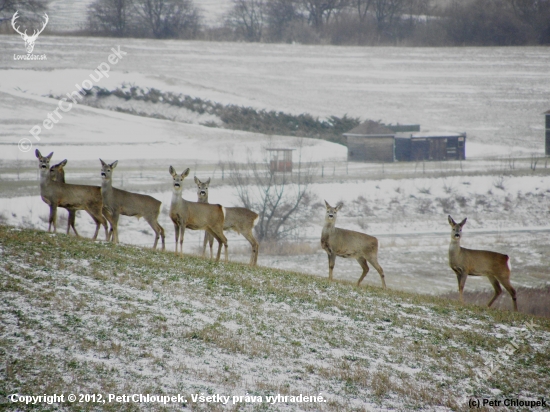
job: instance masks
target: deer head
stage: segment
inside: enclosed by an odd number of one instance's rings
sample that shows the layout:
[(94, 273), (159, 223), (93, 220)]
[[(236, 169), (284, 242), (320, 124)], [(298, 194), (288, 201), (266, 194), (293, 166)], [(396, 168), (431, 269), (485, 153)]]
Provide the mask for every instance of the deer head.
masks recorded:
[(204, 182), (200, 181), (195, 175), (194, 179), (195, 183), (196, 183), (198, 188), (197, 192), (199, 199), (207, 199), (208, 197), (208, 190), (211, 179), (209, 178)]
[(451, 239), (454, 239), (459, 241), (462, 235), (462, 229), (465, 224), (466, 224), (467, 218), (463, 219), (460, 223), (456, 223), (453, 218), (449, 215), (448, 216), (448, 221), (450, 225), (452, 228), (451, 235)]
[(25, 45), (27, 53), (32, 53), (34, 48), (35, 42), (40, 33), (44, 30), (49, 20), (48, 16), (45, 12), (44, 16), (45, 20), (42, 27), (39, 31), (34, 30), (33, 35), (29, 36), (27, 35), (26, 30), (23, 34), (19, 29), (19, 26), (16, 27), (15, 24), (18, 17), (18, 11), (16, 11), (12, 18), (12, 26), (17, 33), (21, 35), (21, 36), (25, 42)]

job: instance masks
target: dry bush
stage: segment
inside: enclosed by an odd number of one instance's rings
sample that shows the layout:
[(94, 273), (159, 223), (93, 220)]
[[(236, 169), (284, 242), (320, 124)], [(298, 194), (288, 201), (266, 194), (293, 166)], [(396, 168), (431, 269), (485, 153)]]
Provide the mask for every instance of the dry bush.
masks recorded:
[[(518, 310), (523, 313), (550, 318), (550, 285), (539, 288), (516, 287), (517, 296)], [(464, 299), (466, 303), (485, 306), (494, 294), (492, 287), (488, 284), (488, 289), (481, 291), (464, 291)], [(507, 291), (503, 289), (501, 296), (493, 303), (492, 308), (507, 310), (512, 310), (512, 300)], [(441, 296), (444, 298), (458, 300), (458, 292), (449, 292)]]
[(436, 201), (438, 202), (444, 213), (452, 213), (454, 209), (455, 205), (455, 201), (452, 197), (449, 197), (445, 198), (437, 198)]
[(434, 209), (433, 204), (431, 199), (421, 199), (418, 205), (417, 210), (419, 213), (424, 214), (430, 214), (434, 212)]

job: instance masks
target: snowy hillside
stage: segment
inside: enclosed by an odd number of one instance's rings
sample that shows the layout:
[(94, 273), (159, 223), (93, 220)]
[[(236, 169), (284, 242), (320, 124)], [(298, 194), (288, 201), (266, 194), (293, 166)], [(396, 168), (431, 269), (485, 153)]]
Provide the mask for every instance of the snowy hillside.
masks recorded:
[[(52, 405), (37, 402), (39, 410), (80, 410), (87, 407), (103, 410), (139, 409), (155, 411), (181, 409), (217, 411), (233, 410), (312, 411), (467, 410), (470, 399), (537, 401), (548, 394), (550, 320), (475, 307), (462, 307), (455, 302), (372, 288), (358, 289), (347, 283), (332, 283), (301, 274), (234, 264), (214, 264), (209, 261), (130, 247), (113, 248), (106, 244), (0, 226), (0, 318), (3, 336), (0, 349), (6, 355), (0, 369), (7, 379), (3, 395), (65, 394), (65, 400)], [(115, 396), (140, 393), (144, 396), (168, 396), (166, 403), (126, 400)], [(199, 402), (198, 395), (228, 397), (227, 407), (213, 398)], [(97, 395), (71, 402), (66, 399), (70, 393)], [(540, 406), (529, 409), (543, 412), (546, 408)], [(304, 403), (304, 396), (316, 397)]]

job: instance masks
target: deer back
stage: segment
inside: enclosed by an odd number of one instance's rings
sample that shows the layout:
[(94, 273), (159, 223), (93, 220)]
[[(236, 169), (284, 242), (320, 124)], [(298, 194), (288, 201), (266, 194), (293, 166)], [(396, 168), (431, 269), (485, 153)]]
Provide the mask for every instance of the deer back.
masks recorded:
[(326, 251), (325, 245), (331, 249), (332, 253), (342, 257), (350, 257), (369, 256), (374, 253), (375, 255), (378, 250), (378, 241), (375, 237), (359, 232), (334, 227), (330, 230), (323, 230), (321, 242)]
[(148, 218), (150, 217), (155, 218), (159, 215), (161, 203), (160, 201), (148, 195), (134, 193), (112, 187), (112, 191), (102, 191), (104, 203), (107, 210), (112, 213), (116, 211), (120, 214), (127, 216), (143, 217)]
[(246, 233), (255, 226), (255, 224), (259, 216), (258, 214), (246, 208), (242, 207), (227, 207), (226, 210), (226, 214), (224, 224), (224, 230), (232, 230), (238, 233)]
[(187, 215), (185, 219), (185, 223), (186, 227), (194, 230), (198, 230), (208, 228), (214, 228), (222, 232), (225, 218), (225, 208), (218, 204), (213, 204), (194, 202), (187, 202)]
[(511, 269), (509, 261), (509, 256), (507, 255), (496, 252), (484, 250), (475, 250), (460, 247), (460, 250), (456, 253), (450, 251), (449, 258), (449, 263), (452, 268), (460, 268), (465, 274), (475, 276), (494, 276), (498, 277), (505, 276), (509, 276)]
[(48, 180), (45, 184), (41, 184), (41, 196), (49, 201), (45, 203), (65, 208), (84, 209), (102, 207), (101, 189), (96, 186), (69, 184), (57, 181)]

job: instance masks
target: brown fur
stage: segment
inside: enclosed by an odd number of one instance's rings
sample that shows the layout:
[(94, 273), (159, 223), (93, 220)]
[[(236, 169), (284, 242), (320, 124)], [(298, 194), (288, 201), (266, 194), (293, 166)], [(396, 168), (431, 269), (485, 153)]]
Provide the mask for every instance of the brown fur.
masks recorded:
[[(225, 207), (226, 214), (223, 227), (224, 231), (231, 230), (236, 232), (246, 238), (252, 248), (252, 253), (249, 264), (253, 266), (257, 265), (257, 261), (259, 249), (259, 245), (253, 234), (253, 229), (259, 216), (258, 214), (244, 207)], [(210, 177), (207, 181), (201, 182), (195, 175), (194, 180), (198, 187), (197, 194), (199, 203), (208, 203), (208, 190), (210, 182)], [(203, 243), (203, 256), (205, 256), (207, 242), (209, 244), (210, 252), (210, 256), (212, 259), (212, 248), (214, 238), (206, 231)]]
[(518, 310), (515, 290), (510, 283), (511, 269), (508, 255), (486, 250), (474, 250), (461, 247), (460, 242), (463, 227), (468, 219), (466, 219), (457, 224), (449, 214), (448, 220), (452, 229), (451, 234), (451, 240), (449, 248), (449, 264), (452, 270), (456, 273), (458, 284), (460, 301), (463, 302), (463, 292), (467, 276), (486, 276), (493, 286), (495, 292), (492, 298), (487, 305), (489, 308), (502, 292), (501, 285), (508, 291), (513, 300), (514, 310)]
[(101, 192), (105, 209), (106, 209), (110, 216), (112, 239), (114, 243), (119, 243), (118, 232), (118, 222), (120, 215), (131, 216), (139, 218), (143, 217), (151, 227), (155, 233), (155, 237), (153, 249), (156, 249), (158, 242), (160, 236), (162, 240), (162, 250), (165, 250), (165, 233), (163, 228), (158, 222), (158, 217), (160, 213), (161, 202), (151, 196), (129, 192), (112, 187), (112, 172), (118, 162), (116, 161), (111, 164), (106, 163), (100, 159), (102, 166), (101, 172), (102, 180)]
[(326, 208), (325, 223), (322, 231), (321, 240), (321, 246), (327, 252), (329, 263), (329, 280), (333, 280), (333, 270), (337, 256), (347, 258), (355, 258), (363, 269), (362, 274), (357, 283), (357, 287), (368, 273), (369, 269), (367, 262), (372, 264), (379, 273), (383, 287), (386, 288), (384, 271), (378, 263), (377, 257), (378, 249), (378, 241), (375, 237), (362, 233), (335, 227), (336, 217), (337, 213), (342, 206), (342, 203), (333, 208), (325, 201)]
[[(53, 227), (56, 232), (57, 207), (63, 207), (69, 211), (86, 210), (92, 217), (96, 223), (96, 230), (92, 239), (95, 240), (98, 234), (100, 224), (104, 226), (106, 235), (106, 239), (108, 239), (108, 232), (107, 221), (102, 213), (103, 205), (100, 188), (95, 186), (67, 184), (63, 182), (52, 179), (52, 175), (57, 172), (50, 170), (49, 165), (53, 152), (47, 156), (43, 157), (37, 148), (35, 154), (39, 161), (40, 177), (40, 184), (41, 196), (44, 202), (50, 206), (49, 225), (48, 232)], [(71, 223), (71, 216), (69, 219), (69, 226)]]
[(190, 202), (182, 198), (182, 182), (189, 173), (189, 168), (184, 171), (181, 175), (177, 174), (174, 168), (170, 165), (169, 172), (173, 178), (173, 193), (170, 210), (170, 216), (174, 224), (175, 229), (176, 253), (178, 252), (178, 239), (180, 244), (180, 253), (184, 254), (182, 249), (185, 230), (187, 228), (194, 230), (205, 230), (217, 240), (219, 244), (216, 261), (219, 261), (220, 257), (222, 243), (225, 248), (225, 261), (228, 262), (227, 240), (223, 232), (225, 217), (225, 208), (219, 204), (213, 205), (205, 203)]

